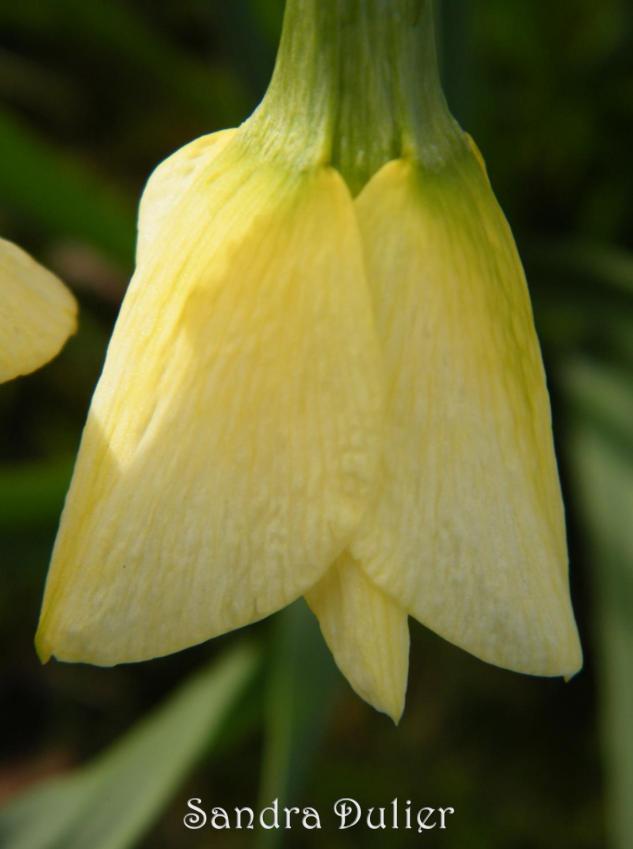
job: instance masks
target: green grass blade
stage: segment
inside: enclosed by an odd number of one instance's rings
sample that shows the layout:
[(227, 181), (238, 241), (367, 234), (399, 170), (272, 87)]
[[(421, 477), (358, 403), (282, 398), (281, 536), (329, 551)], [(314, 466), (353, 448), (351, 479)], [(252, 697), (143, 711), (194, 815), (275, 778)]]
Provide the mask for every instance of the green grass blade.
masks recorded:
[(12, 803), (0, 813), (0, 845), (18, 849), (125, 849), (133, 846), (159, 815), (182, 781), (213, 740), (218, 739), (228, 713), (234, 706), (256, 669), (256, 655), (249, 647), (241, 646), (190, 679), (163, 705), (92, 763), (68, 776), (51, 780)]
[(601, 707), (601, 723), (607, 770), (608, 816), (612, 849), (629, 849), (633, 844), (633, 617), (633, 538), (630, 531), (633, 518), (633, 401), (630, 377), (585, 361), (567, 370), (566, 383), (569, 400), (576, 414), (571, 443), (571, 450), (583, 512), (583, 520), (596, 570), (593, 579), (597, 603), (600, 647)]
[[(334, 700), (341, 678), (321, 635), (317, 622), (302, 599), (279, 614), (272, 664), (265, 731), (266, 736), (261, 778), (260, 805), (268, 805), (277, 798), (280, 806), (299, 804), (316, 752), (326, 730)], [(270, 849), (281, 845), (284, 833), (280, 830), (260, 832), (257, 843), (258, 849)]]

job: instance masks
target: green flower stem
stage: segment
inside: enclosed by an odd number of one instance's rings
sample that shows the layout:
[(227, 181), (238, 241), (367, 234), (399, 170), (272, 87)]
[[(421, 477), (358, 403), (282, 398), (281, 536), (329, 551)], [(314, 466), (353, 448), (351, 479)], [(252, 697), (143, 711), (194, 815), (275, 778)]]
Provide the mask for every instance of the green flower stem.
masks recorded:
[(267, 156), (281, 157), (303, 168), (326, 163), (338, 168), (355, 194), (385, 162), (404, 155), (416, 159), (425, 167), (438, 168), (457, 145), (464, 145), (462, 133), (448, 110), (440, 84), (434, 34), (433, 0), (287, 0), (282, 36), (272, 81), (263, 102), (248, 123), (247, 138)]

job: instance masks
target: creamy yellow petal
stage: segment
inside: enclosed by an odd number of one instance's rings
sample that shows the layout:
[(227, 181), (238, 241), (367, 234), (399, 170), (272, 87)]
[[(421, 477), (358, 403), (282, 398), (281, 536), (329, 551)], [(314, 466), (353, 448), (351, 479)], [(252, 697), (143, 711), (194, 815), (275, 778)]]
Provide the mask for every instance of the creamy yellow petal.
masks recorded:
[(351, 548), (369, 575), (417, 619), (447, 639), (487, 661), (526, 673), (570, 676), (581, 666), (581, 652), (569, 596), (564, 516), (552, 441), (548, 394), (524, 276), (509, 227), (472, 152), (466, 151), (460, 160), (440, 173), (423, 172), (405, 161), (389, 162), (369, 183), (356, 202), (387, 371), (387, 421), (384, 486), (379, 501)]
[(408, 674), (409, 644), (408, 618), (406, 612), (368, 578), (350, 555), (345, 552), (312, 590), (306, 594), (306, 600), (317, 617), (324, 637), (339, 668), (358, 695), (378, 710), (387, 714), (397, 723), (401, 717), (404, 706)]
[(41, 655), (108, 665), (166, 654), (268, 615), (307, 591), (340, 553), (364, 512), (375, 476), (381, 425), (379, 366), (373, 319), (362, 271), (362, 253), (351, 199), (340, 177), (329, 168), (298, 176), (249, 160), (235, 142), (198, 173), (195, 185), (176, 205), (152, 258), (141, 263), (127, 293), (91, 408), (53, 556), (37, 643)]
[[(176, 151), (157, 166), (148, 179), (139, 204), (136, 262), (138, 266), (147, 258), (151, 258), (151, 247), (160, 236), (164, 224), (169, 221), (169, 216), (193, 186), (200, 172), (208, 168), (215, 157), (219, 155), (236, 133), (232, 128), (205, 135), (194, 140)], [(170, 237), (168, 231), (164, 237)]]
[(74, 297), (58, 278), (35, 261), (21, 249), (11, 242), (0, 239), (0, 383), (21, 375), (28, 374), (46, 363), (57, 355), (68, 338), (76, 329), (77, 306)]

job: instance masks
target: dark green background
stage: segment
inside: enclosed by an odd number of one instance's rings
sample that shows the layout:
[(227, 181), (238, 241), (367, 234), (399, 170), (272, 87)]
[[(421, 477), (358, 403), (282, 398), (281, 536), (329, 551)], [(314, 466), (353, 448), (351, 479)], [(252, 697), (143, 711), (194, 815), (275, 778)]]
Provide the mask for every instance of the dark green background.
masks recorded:
[[(356, 698), (332, 668), (311, 620), (297, 609), (248, 630), (265, 648), (264, 663), (211, 758), (204, 757), (137, 846), (166, 849), (265, 844), (248, 832), (185, 832), (181, 822), (188, 796), (201, 796), (213, 805), (249, 804), (285, 791), (293, 804), (311, 804), (326, 812), (338, 796), (352, 795), (367, 804), (387, 804), (393, 797), (457, 808), (448, 831), (438, 834), (292, 831), (287, 846), (435, 846), (447, 849), (629, 849), (633, 844), (633, 493), (632, 385), (633, 337), (633, 10), (628, 0), (444, 0), (440, 30), (444, 75), (450, 107), (478, 142), (526, 263), (548, 371), (569, 526), (573, 594), (586, 655), (585, 669), (572, 683), (528, 678), (486, 666), (412, 623), (412, 663), (407, 709), (398, 730)], [(136, 200), (157, 161), (195, 136), (243, 121), (261, 97), (272, 69), (283, 4), (274, 0), (25, 0), (0, 2), (0, 230), (52, 267), (72, 286), (81, 303), (80, 331), (56, 361), (37, 374), (0, 387), (0, 717), (0, 803), (28, 790), (49, 775), (73, 769), (113, 742), (193, 670), (237, 640), (235, 634), (164, 660), (112, 670), (38, 663), (31, 645), (47, 564), (72, 460), (114, 318), (132, 268)], [(299, 742), (285, 759), (278, 754), (280, 736), (295, 726)]]

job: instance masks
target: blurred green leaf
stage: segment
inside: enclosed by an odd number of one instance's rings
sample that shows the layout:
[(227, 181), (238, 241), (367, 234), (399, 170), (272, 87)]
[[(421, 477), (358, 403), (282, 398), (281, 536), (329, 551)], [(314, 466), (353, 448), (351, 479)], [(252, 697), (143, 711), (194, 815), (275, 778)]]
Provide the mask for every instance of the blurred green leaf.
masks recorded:
[(69, 109), (76, 105), (72, 83), (59, 74), (55, 73), (50, 67), (46, 68), (39, 63), (0, 47), (0, 95), (4, 101), (26, 104), (32, 108), (41, 108), (50, 120), (58, 111)]
[(53, 4), (43, 4), (37, 0), (23, 0), (18, 11), (9, 4), (4, 6), (0, 15), (0, 22), (35, 32), (39, 31), (62, 39), (70, 47), (74, 46), (99, 54), (111, 52), (118, 63), (127, 63), (130, 74), (143, 74), (161, 88), (165, 97), (182, 104), (210, 123), (209, 130), (232, 123), (243, 115), (250, 101), (237, 76), (228, 68), (198, 61), (161, 36), (132, 5), (112, 0), (92, 0), (91, 4), (80, 0), (58, 0)]
[[(304, 601), (300, 600), (278, 615), (276, 626), (265, 729), (266, 736), (261, 779), (260, 804), (269, 804), (272, 799), (278, 798), (280, 806), (296, 803), (303, 791), (314, 757), (326, 730), (334, 700), (341, 678), (320, 632), (316, 619), (310, 612)], [(257, 844), (262, 849), (280, 845), (284, 834), (281, 830), (259, 832)]]
[(565, 385), (571, 406), (575, 413), (570, 446), (583, 514), (581, 518), (592, 552), (595, 569), (593, 580), (598, 609), (600, 657), (602, 732), (606, 755), (609, 814), (607, 818), (612, 837), (611, 849), (629, 849), (633, 844), (633, 641), (633, 537), (630, 532), (633, 514), (633, 395), (630, 376), (588, 361), (578, 361), (565, 370)]
[(579, 239), (573, 240), (533, 244), (528, 254), (531, 263), (547, 270), (550, 275), (558, 275), (562, 274), (578, 283), (597, 286), (603, 290), (610, 290), (633, 298), (633, 255), (628, 251), (608, 245)]
[(135, 212), (131, 203), (96, 173), (41, 140), (5, 110), (0, 110), (0, 196), (3, 204), (52, 233), (66, 237), (79, 237), (96, 246), (126, 266), (131, 263), (135, 233)]
[(193, 677), (163, 705), (92, 763), (67, 777), (50, 780), (9, 805), (0, 815), (0, 845), (12, 849), (124, 849), (132, 846), (159, 815), (188, 772), (213, 740), (218, 740), (225, 720), (256, 669), (256, 656), (250, 647), (241, 646)]
[(633, 361), (633, 254), (625, 250), (602, 244), (576, 240), (532, 243), (525, 252), (525, 257), (539, 331), (549, 346), (568, 353), (570, 349), (579, 349), (589, 345), (601, 347), (603, 353), (611, 352), (615, 359)]
[(258, 29), (270, 43), (276, 45), (281, 29), (281, 24), (284, 8), (284, 0), (248, 0), (247, 5), (253, 16)]
[(56, 457), (47, 462), (24, 464), (13, 467), (0, 467), (0, 528), (14, 529), (22, 527), (37, 526), (55, 519), (58, 515), (69, 483), (73, 465), (73, 459), (64, 457)]

